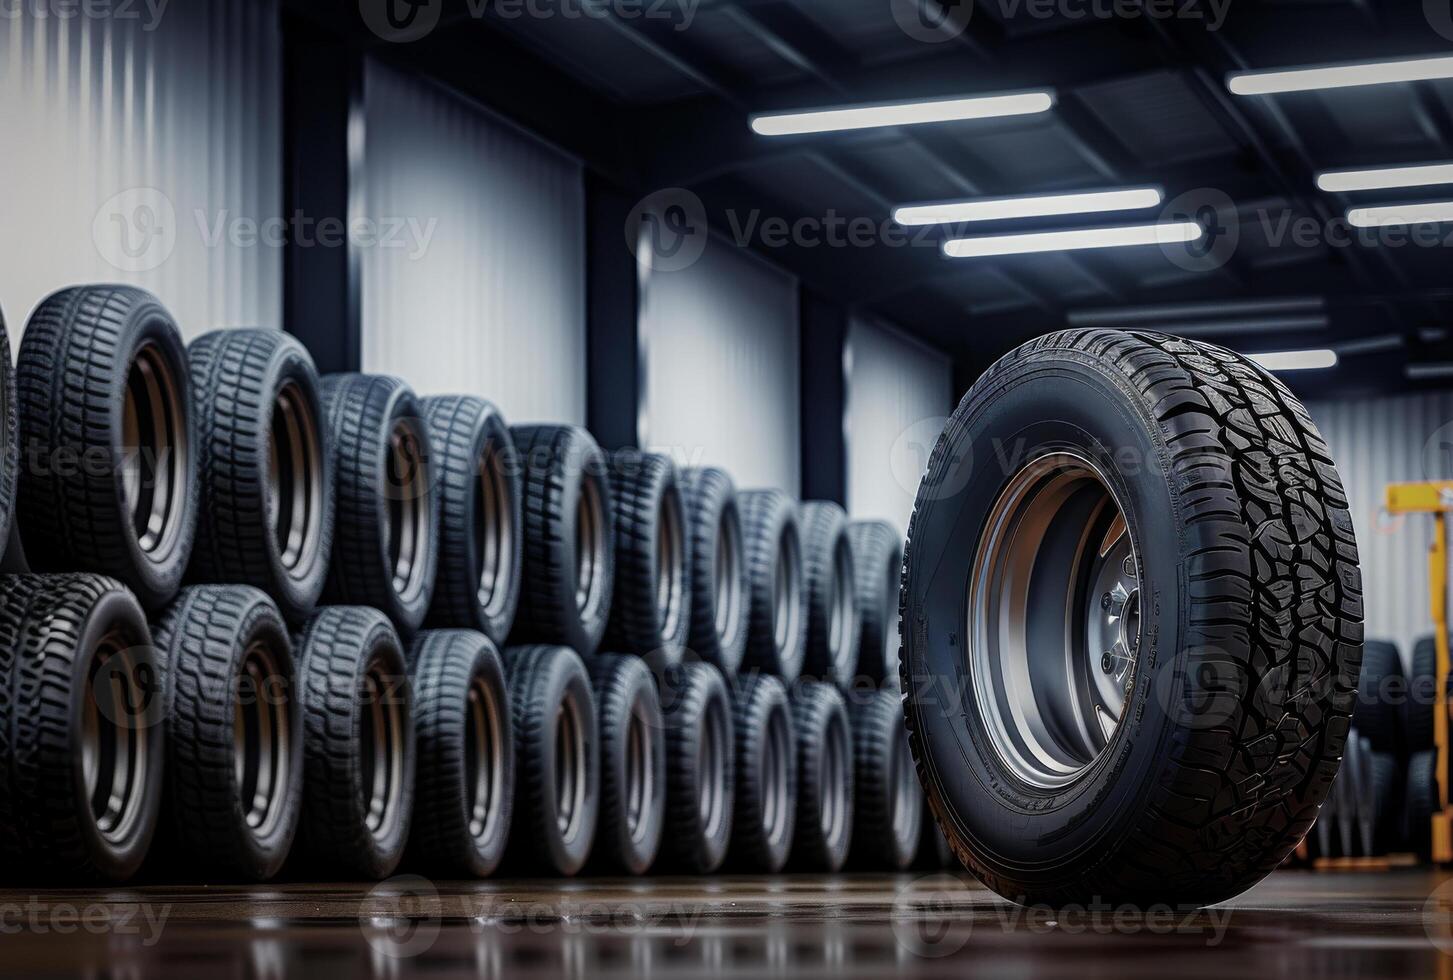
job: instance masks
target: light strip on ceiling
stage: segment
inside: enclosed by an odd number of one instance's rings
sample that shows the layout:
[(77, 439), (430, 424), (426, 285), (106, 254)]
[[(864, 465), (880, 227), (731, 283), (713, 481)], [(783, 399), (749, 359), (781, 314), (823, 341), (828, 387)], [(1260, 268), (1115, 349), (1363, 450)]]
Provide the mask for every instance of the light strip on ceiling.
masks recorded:
[(750, 120), (750, 127), (761, 136), (780, 136), (854, 130), (1012, 116), (1045, 112), (1054, 105), (1054, 95), (1048, 91), (1031, 91), (1017, 93), (924, 101), (881, 103), (831, 109), (819, 109), (754, 115)]
[(1444, 163), (1375, 169), (1333, 171), (1319, 174), (1316, 179), (1317, 187), (1325, 192), (1338, 193), (1366, 191), (1448, 184), (1453, 184), (1453, 163)]
[(1382, 84), (1417, 82), (1453, 78), (1453, 57), (1444, 56), (1379, 62), (1343, 64), (1321, 67), (1234, 73), (1227, 77), (1227, 87), (1236, 95), (1265, 95)]
[(1194, 221), (1157, 224), (975, 237), (950, 240), (943, 245), (944, 253), (953, 258), (966, 258), (1147, 245), (1181, 244), (1196, 241), (1205, 233), (1203, 227)]
[(980, 199), (898, 207), (894, 212), (894, 220), (902, 226), (921, 226), (1048, 216), (1144, 209), (1158, 206), (1164, 198), (1159, 187), (1134, 187), (1121, 189), (1064, 194)]
[(1335, 351), (1328, 349), (1301, 350), (1248, 354), (1249, 358), (1268, 370), (1276, 372), (1332, 368), (1338, 364), (1338, 356)]
[(1403, 226), (1448, 222), (1453, 222), (1453, 200), (1420, 204), (1405, 204), (1351, 209), (1347, 215), (1349, 223), (1355, 227), (1363, 228)]

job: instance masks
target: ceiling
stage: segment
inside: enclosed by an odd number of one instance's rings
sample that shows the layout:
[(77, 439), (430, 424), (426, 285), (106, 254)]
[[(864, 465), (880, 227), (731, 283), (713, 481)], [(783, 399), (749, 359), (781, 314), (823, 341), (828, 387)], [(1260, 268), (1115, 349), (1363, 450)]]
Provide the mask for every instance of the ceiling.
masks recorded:
[[(1349, 205), (1436, 199), (1437, 188), (1338, 196), (1318, 191), (1313, 175), (1327, 169), (1453, 160), (1453, 82), (1429, 82), (1263, 97), (1231, 96), (1223, 82), (1228, 71), (1453, 53), (1453, 27), (1411, 0), (1258, 3), (1198, 0), (945, 0), (613, 0), (435, 0), (444, 4), (443, 28), (413, 45), (376, 45), (384, 56), (413, 63), (529, 126), (635, 192), (684, 187), (700, 197), (716, 229), (730, 237), (752, 227), (746, 243), (827, 296), (898, 323), (974, 369), (1030, 336), (1070, 324), (1138, 325), (1188, 333), (1251, 351), (1333, 345), (1343, 357), (1338, 369), (1315, 373), (1318, 392), (1383, 392), (1453, 384), (1453, 225), (1419, 243), (1348, 229), (1342, 219)], [(907, 233), (890, 223), (894, 205), (926, 201), (1159, 184), (1167, 202), (1161, 216), (1197, 217), (1217, 231), (1208, 255), (1155, 246), (967, 260), (942, 256), (943, 230)], [(1052, 87), (1057, 105), (1035, 116), (786, 138), (760, 138), (747, 127), (751, 112), (1008, 91)], [(985, 230), (1078, 227), (1127, 221), (1120, 216), (1021, 220)], [(769, 242), (761, 224), (773, 216), (809, 231), (808, 239)], [(872, 232), (825, 242), (832, 221)]]

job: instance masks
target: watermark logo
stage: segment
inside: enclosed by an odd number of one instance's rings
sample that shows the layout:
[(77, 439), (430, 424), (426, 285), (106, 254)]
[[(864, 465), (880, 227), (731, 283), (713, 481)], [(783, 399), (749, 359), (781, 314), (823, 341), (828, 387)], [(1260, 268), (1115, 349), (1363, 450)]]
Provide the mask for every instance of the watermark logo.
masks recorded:
[(1421, 455), (1422, 474), (1424, 480), (1432, 481), (1453, 480), (1453, 420), (1438, 427), (1425, 442)]
[(179, 232), (175, 207), (167, 195), (155, 188), (145, 187), (124, 190), (104, 202), (94, 218), (92, 232), (93, 242), (101, 258), (119, 271), (130, 273), (150, 272), (164, 264), (174, 252)]
[(1234, 256), (1240, 242), (1240, 224), (1236, 204), (1227, 194), (1217, 188), (1197, 188), (1179, 195), (1164, 206), (1160, 218), (1162, 223), (1196, 222), (1204, 231), (1199, 239), (1185, 243), (1166, 243), (1159, 246), (1168, 260), (1185, 271), (1196, 273), (1208, 272), (1225, 266)]
[(1445, 955), (1453, 956), (1453, 877), (1438, 886), (1429, 896), (1424, 904), (1422, 918), (1426, 935), (1434, 946)]
[(683, 188), (669, 188), (657, 191), (643, 199), (634, 207), (627, 219), (625, 228), (626, 244), (642, 267), (655, 271), (681, 271), (694, 265), (705, 252), (709, 236), (709, 228), (704, 205), (697, 195)]
[(954, 897), (964, 895), (963, 883), (952, 875), (940, 874), (918, 879), (897, 893), (890, 914), (890, 924), (896, 943), (905, 951), (920, 958), (935, 959), (951, 956), (962, 950), (970, 941), (973, 925), (972, 912)]
[(1447, 40), (1453, 41), (1453, 0), (1423, 0), (1423, 7), (1425, 18), (1434, 31)]
[(942, 416), (920, 419), (901, 432), (890, 449), (889, 462), (890, 471), (896, 483), (909, 494), (931, 500), (942, 500), (954, 497), (966, 488), (974, 470), (973, 448), (970, 440), (964, 439), (944, 445), (947, 455), (933, 473), (928, 472), (934, 450), (949, 419)]
[(24, 17), (40, 20), (49, 19), (68, 21), (80, 18), (91, 20), (109, 20), (121, 22), (139, 22), (141, 31), (149, 33), (158, 29), (171, 0), (0, 0), (0, 20), (14, 20)]
[(422, 39), (432, 32), (440, 22), (443, 4), (443, 0), (360, 0), (359, 9), (364, 23), (376, 36), (390, 43), (411, 43)]
[(929, 44), (937, 44), (955, 40), (967, 30), (973, 14), (975, 0), (889, 0), (893, 18), (903, 33), (914, 40)]
[(439, 935), (441, 923), (441, 905), (439, 893), (430, 880), (417, 875), (400, 875), (380, 883), (371, 889), (360, 904), (359, 923), (366, 942), (377, 954), (392, 959), (407, 959), (425, 954), (432, 948)]

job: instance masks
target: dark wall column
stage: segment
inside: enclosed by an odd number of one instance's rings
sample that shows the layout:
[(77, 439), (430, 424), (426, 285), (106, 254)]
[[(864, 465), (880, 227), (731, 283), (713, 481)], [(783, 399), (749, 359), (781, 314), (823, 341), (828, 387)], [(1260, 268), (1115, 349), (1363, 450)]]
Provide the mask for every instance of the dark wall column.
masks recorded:
[(588, 426), (601, 446), (608, 450), (640, 447), (646, 378), (646, 360), (640, 332), (641, 273), (635, 256), (627, 244), (626, 227), (636, 203), (633, 196), (594, 174), (586, 173), (587, 417)]
[(847, 506), (847, 448), (846, 411), (848, 402), (847, 355), (848, 315), (846, 309), (803, 287), (800, 292), (800, 353), (801, 475), (802, 499), (832, 501)]
[(361, 261), (347, 231), (350, 220), (362, 215), (362, 174), (364, 143), (363, 55), (356, 45), (287, 15), (284, 19), (284, 215), (289, 230), (284, 262), (284, 326), (307, 346), (322, 373), (361, 369)]

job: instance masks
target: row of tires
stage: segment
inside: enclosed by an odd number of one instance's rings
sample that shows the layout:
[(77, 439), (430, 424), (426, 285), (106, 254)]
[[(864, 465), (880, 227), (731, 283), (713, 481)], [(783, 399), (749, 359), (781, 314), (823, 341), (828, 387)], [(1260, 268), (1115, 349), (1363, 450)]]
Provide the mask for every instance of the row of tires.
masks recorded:
[(740, 492), (720, 469), (677, 470), (663, 455), (602, 452), (583, 428), (508, 425), (490, 403), (470, 397), (419, 398), (393, 377), (318, 374), (303, 347), (278, 331), (232, 330), (203, 335), (186, 350), (168, 313), (144, 291), (111, 286), (65, 289), (36, 308), (20, 346), (0, 503), (8, 523), (12, 486), (19, 514), (6, 556), (0, 684), (0, 834), (14, 870), (121, 881), (143, 871), (263, 880), (297, 867), (376, 878), (405, 863), (444, 874), (483, 876), (505, 864), (529, 872), (709, 870), (908, 866), (927, 839), (930, 865), (943, 861), (942, 837), (926, 824), (896, 692), (881, 690), (893, 659), (900, 538), (884, 523), (850, 524), (837, 504), (798, 504), (778, 490)]

